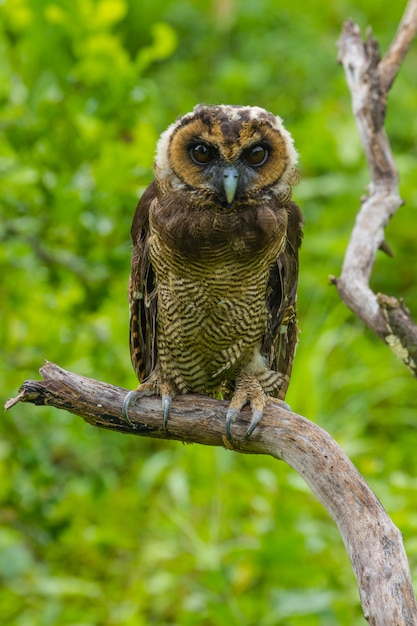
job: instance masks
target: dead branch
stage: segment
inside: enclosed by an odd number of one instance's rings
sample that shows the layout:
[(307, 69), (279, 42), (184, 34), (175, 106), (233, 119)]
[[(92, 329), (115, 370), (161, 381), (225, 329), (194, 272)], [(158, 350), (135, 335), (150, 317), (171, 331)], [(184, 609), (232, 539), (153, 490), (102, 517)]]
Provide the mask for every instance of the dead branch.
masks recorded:
[(268, 405), (261, 423), (248, 440), (240, 440), (250, 423), (250, 411), (244, 408), (241, 418), (233, 427), (235, 439), (232, 444), (225, 437), (225, 416), (228, 403), (196, 395), (181, 396), (174, 400), (168, 429), (164, 431), (160, 399), (156, 397), (143, 398), (129, 413), (133, 426), (129, 425), (122, 417), (121, 409), (127, 390), (68, 372), (48, 361), (40, 370), (44, 380), (29, 380), (23, 384), (17, 397), (6, 402), (6, 411), (21, 401), (43, 406), (53, 406), (81, 416), (92, 425), (120, 432), (163, 439), (173, 439), (188, 443), (223, 446), (241, 453), (270, 455), (289, 464), (301, 475), (333, 518), (340, 531), (357, 579), (364, 614), (372, 626), (406, 626), (417, 625), (417, 604), (414, 596), (409, 568), (400, 533), (362, 477), (332, 437), (319, 427), (305, 418), (285, 410), (274, 404)]
[(398, 72), (401, 63), (405, 57), (415, 37), (417, 30), (417, 2), (413, 0), (408, 3), (394, 39), (390, 47), (385, 56), (381, 61), (380, 66), (380, 71), (384, 85), (384, 89), (388, 92), (394, 81)]
[[(344, 66), (346, 78), (352, 97), (352, 106), (371, 175), (369, 194), (364, 200), (357, 217), (346, 252), (340, 278), (335, 281), (341, 300), (399, 356), (416, 377), (417, 375), (417, 327), (407, 309), (398, 301), (390, 309), (402, 309), (402, 323), (398, 325), (392, 324), (387, 309), (384, 304), (386, 296), (378, 296), (370, 289), (369, 282), (377, 250), (386, 248), (384, 229), (392, 216), (403, 203), (398, 190), (398, 173), (384, 126), (388, 92), (397, 74), (401, 62), (405, 56), (417, 31), (417, 0), (410, 0), (394, 40), (385, 57), (381, 59), (377, 41), (369, 33), (363, 41), (358, 26), (351, 21), (346, 22), (338, 43), (339, 53), (338, 61)], [(392, 306), (394, 299), (388, 298)]]

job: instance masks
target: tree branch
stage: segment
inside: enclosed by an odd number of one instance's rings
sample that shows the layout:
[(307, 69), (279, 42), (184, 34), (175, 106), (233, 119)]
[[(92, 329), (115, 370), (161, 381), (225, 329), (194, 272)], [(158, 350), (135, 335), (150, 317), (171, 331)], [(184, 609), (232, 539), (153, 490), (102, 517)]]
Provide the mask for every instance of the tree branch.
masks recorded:
[(385, 626), (390, 623), (399, 626), (417, 625), (417, 604), (414, 596), (409, 568), (400, 533), (354, 466), (331, 436), (309, 420), (271, 404), (267, 406), (261, 423), (248, 440), (240, 440), (250, 423), (250, 411), (245, 408), (234, 428), (235, 439), (232, 444), (225, 436), (225, 414), (228, 403), (196, 395), (178, 396), (174, 401), (167, 431), (163, 429), (160, 399), (155, 397), (143, 398), (139, 404), (130, 409), (131, 426), (122, 418), (121, 408), (127, 390), (62, 370), (55, 364), (47, 362), (40, 370), (44, 380), (39, 381), (27, 380), (19, 390), (19, 395), (5, 404), (6, 411), (20, 402), (51, 406), (79, 415), (92, 425), (124, 433), (185, 442), (221, 446), (243, 453), (270, 455), (289, 464), (301, 475), (333, 518), (339, 528), (355, 573), (365, 616), (372, 626)]
[[(387, 250), (384, 234), (384, 229), (391, 217), (403, 203), (398, 190), (399, 177), (388, 139), (383, 126), (385, 117), (388, 91), (394, 80), (401, 62), (405, 56), (417, 31), (417, 0), (410, 0), (394, 40), (385, 58), (381, 60), (378, 43), (368, 32), (367, 40), (363, 41), (358, 26), (351, 21), (346, 21), (338, 43), (339, 53), (338, 59), (344, 68), (347, 82), (351, 92), (353, 110), (371, 174), (368, 196), (364, 199), (356, 220), (346, 252), (340, 278), (334, 280), (342, 301), (399, 356), (416, 377), (417, 375), (417, 327), (407, 309), (399, 302), (385, 296), (378, 296), (370, 289), (369, 282), (378, 249)], [(385, 304), (387, 297), (390, 302), (389, 310), (403, 310), (401, 325), (392, 325)]]
[(382, 78), (384, 88), (387, 93), (396, 77), (401, 63), (405, 57), (414, 39), (417, 32), (417, 0), (411, 0), (407, 5), (402, 19), (399, 26), (395, 37), (390, 47), (380, 65), (380, 71)]

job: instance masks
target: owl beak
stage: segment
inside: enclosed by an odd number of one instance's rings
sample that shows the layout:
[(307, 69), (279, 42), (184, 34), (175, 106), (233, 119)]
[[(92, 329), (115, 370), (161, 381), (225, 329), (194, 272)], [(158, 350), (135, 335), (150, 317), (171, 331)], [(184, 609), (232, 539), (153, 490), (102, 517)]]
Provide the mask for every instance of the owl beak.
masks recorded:
[(239, 173), (237, 168), (232, 166), (228, 166), (223, 169), (223, 185), (227, 201), (230, 206), (233, 202), (235, 197), (239, 179)]

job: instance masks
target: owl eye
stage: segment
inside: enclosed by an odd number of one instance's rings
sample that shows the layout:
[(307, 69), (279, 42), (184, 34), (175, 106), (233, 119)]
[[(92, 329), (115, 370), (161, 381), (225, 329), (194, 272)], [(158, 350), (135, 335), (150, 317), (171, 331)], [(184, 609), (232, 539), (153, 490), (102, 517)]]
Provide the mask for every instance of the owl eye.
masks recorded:
[(192, 146), (189, 151), (191, 158), (195, 163), (199, 165), (203, 165), (207, 164), (213, 160), (214, 156), (214, 149), (209, 145), (203, 143), (199, 143)]
[(269, 155), (268, 150), (264, 145), (259, 144), (251, 147), (244, 152), (244, 156), (247, 162), (251, 165), (256, 167), (264, 164), (268, 158)]

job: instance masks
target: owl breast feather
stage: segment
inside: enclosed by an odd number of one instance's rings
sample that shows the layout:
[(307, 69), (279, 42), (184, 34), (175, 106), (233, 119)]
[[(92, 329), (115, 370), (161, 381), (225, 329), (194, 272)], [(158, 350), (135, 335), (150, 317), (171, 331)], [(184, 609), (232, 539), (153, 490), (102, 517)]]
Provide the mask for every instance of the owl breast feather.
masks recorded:
[(277, 257), (285, 241), (285, 235), (275, 239), (268, 248), (249, 255), (244, 245), (244, 255), (235, 250), (239, 247), (239, 237), (229, 237), (220, 244), (204, 247), (195, 258), (185, 255), (160, 234), (151, 221), (150, 256), (156, 275), (156, 286), (158, 302), (157, 343), (160, 366), (165, 376), (174, 382), (181, 392), (192, 391), (203, 393), (210, 393), (228, 379), (233, 380), (236, 367), (246, 364), (253, 358), (254, 352), (259, 350), (268, 323), (267, 292), (270, 265)]

